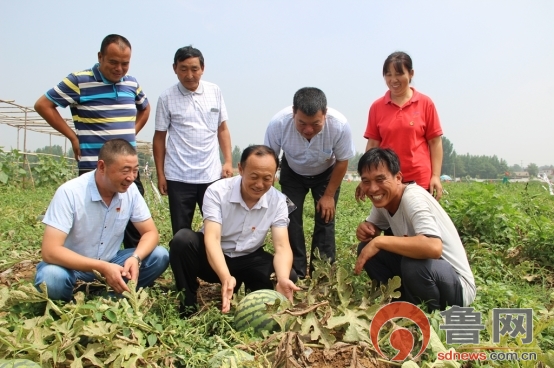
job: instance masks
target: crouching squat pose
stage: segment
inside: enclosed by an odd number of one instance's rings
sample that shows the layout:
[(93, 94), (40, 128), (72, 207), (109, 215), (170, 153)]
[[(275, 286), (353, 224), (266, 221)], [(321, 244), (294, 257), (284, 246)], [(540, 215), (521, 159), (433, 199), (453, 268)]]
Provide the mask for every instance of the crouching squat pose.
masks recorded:
[[(169, 255), (165, 248), (158, 246), (159, 235), (146, 203), (133, 182), (137, 175), (139, 167), (137, 154), (132, 145), (123, 139), (115, 139), (106, 142), (99, 151), (97, 169), (69, 181), (58, 188), (48, 208), (43, 221), (46, 225), (42, 245), (42, 261), (37, 266), (35, 285), (39, 291), (42, 284), (46, 283), (49, 299), (71, 301), (73, 294), (73, 289), (77, 280), (92, 282), (96, 277), (92, 271), (96, 270), (102, 274), (110, 286), (118, 294), (129, 290), (126, 281), (135, 280), (138, 287), (148, 286), (165, 271), (169, 262)], [(126, 226), (130, 219), (140, 235), (140, 240), (136, 248), (120, 250)]]
[[(269, 276), (275, 271), (277, 279), (276, 290), (292, 300), (293, 292), (300, 289), (294, 284), (297, 277), (292, 269), (292, 253), (288, 238), (288, 210), (285, 196), (272, 186), (279, 162), (274, 151), (268, 147), (260, 145), (248, 147), (243, 151), (239, 165), (239, 176), (219, 180), (207, 188), (203, 203), (204, 226), (200, 233), (187, 229), (180, 229), (170, 243), (170, 264), (174, 274), (177, 289), (184, 292), (184, 298), (181, 304), (181, 316), (188, 316), (196, 311), (198, 282), (197, 277), (209, 282), (219, 282), (222, 286), (222, 312), (227, 313), (230, 309), (230, 300), (236, 287), (244, 282), (247, 289), (253, 291), (261, 289), (273, 289), (273, 284)], [(275, 252), (274, 256), (263, 250), (263, 242), (270, 228)]]
[[(463, 246), (452, 221), (436, 200), (426, 190), (414, 183), (403, 184), (397, 155), (391, 149), (372, 148), (362, 156), (358, 164), (358, 171), (361, 177), (361, 188), (374, 205), (366, 220), (359, 225), (356, 232), (357, 237), (361, 242), (358, 247), (358, 257), (355, 267), (355, 273), (359, 274), (363, 267), (370, 277), (384, 283), (394, 276), (399, 275), (402, 281), (401, 299), (414, 304), (425, 303), (429, 312), (437, 309), (442, 310), (451, 305), (467, 306), (475, 300), (476, 289), (473, 275)], [(379, 236), (382, 230), (390, 227), (395, 236)]]

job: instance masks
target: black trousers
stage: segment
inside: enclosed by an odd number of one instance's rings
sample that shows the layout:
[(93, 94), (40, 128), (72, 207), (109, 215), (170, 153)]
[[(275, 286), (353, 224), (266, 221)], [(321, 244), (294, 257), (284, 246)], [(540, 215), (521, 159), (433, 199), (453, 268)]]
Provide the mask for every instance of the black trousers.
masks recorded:
[[(200, 232), (194, 232), (189, 229), (180, 229), (169, 243), (169, 258), (176, 285), (178, 291), (184, 291), (184, 297), (181, 304), (181, 314), (185, 316), (193, 314), (197, 307), (197, 292), (199, 285), (198, 278), (211, 283), (220, 283), (219, 278), (208, 262), (204, 240), (204, 234)], [(243, 281), (247, 290), (253, 291), (263, 289), (273, 289), (273, 283), (269, 278), (274, 271), (273, 262), (273, 255), (260, 248), (254, 252), (240, 257), (229, 257), (225, 256), (225, 260), (231, 274), (237, 280), (235, 293)], [(298, 281), (295, 273), (291, 272), (290, 279), (294, 282)]]
[(192, 184), (167, 180), (167, 189), (170, 213), (173, 235), (174, 235), (181, 229), (191, 229), (196, 204), (198, 204), (201, 214), (202, 212), (203, 199), (206, 189), (213, 183), (197, 184)]
[[(383, 250), (381, 250), (363, 266), (370, 278), (386, 284), (389, 279), (395, 276), (400, 276), (402, 284), (400, 300), (409, 302), (416, 305), (425, 303), (428, 312), (435, 310), (445, 310), (447, 306), (463, 306), (463, 289), (458, 275), (451, 264), (442, 259), (414, 259)], [(358, 256), (367, 243), (361, 242), (358, 247)]]
[[(281, 190), (298, 208), (289, 214), (290, 223), (288, 228), (289, 240), (294, 255), (293, 267), (299, 278), (305, 278), (307, 270), (307, 256), (303, 225), (303, 209), (304, 203), (307, 193), (311, 190), (314, 206), (315, 207), (327, 188), (334, 166), (331, 167), (319, 175), (313, 176), (305, 176), (295, 173), (289, 166), (285, 157), (283, 156), (281, 165), (280, 178)], [(312, 273), (312, 263), (315, 249), (319, 250), (320, 256), (334, 262), (336, 249), (335, 238), (335, 217), (326, 224), (322, 218), (320, 212), (315, 211), (314, 228), (312, 239), (309, 273)], [(340, 186), (334, 196), (336, 210), (336, 208), (340, 192)]]
[[(136, 248), (140, 240), (141, 236), (140, 234), (130, 220), (126, 227), (124, 235), (123, 243), (125, 249), (132, 248)], [(141, 195), (144, 196), (144, 188), (140, 180), (140, 173), (137, 173), (137, 176), (134, 182), (136, 185)], [(90, 169), (79, 169), (79, 176), (88, 172), (93, 171)]]

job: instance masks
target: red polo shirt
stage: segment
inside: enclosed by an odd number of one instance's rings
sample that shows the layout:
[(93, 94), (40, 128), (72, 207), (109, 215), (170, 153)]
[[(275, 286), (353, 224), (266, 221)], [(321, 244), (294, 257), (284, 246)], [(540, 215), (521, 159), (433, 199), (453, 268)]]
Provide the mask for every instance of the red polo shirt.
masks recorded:
[(443, 134), (438, 115), (433, 102), (430, 98), (418, 92), (412, 87), (413, 92), (412, 98), (401, 108), (392, 102), (389, 90), (385, 95), (374, 102), (370, 108), (368, 122), (364, 137), (380, 141), (380, 148), (390, 148), (395, 151), (399, 158), (404, 182), (414, 181), (424, 188), (429, 189), (429, 183), (432, 173), (430, 154), (428, 141)]

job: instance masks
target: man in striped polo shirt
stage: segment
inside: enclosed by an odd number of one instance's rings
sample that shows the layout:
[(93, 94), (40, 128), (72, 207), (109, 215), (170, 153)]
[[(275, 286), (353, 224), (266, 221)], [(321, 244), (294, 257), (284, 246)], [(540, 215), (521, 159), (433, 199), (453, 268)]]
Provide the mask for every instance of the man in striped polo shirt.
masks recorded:
[[(39, 98), (35, 104), (35, 110), (54, 128), (70, 140), (75, 157), (78, 161), (79, 175), (96, 169), (99, 150), (106, 141), (117, 138), (124, 139), (136, 148), (136, 135), (147, 122), (150, 111), (149, 103), (142, 89), (135, 78), (126, 74), (129, 68), (131, 53), (131, 43), (123, 36), (112, 34), (104, 37), (98, 56), (98, 62), (92, 68), (70, 74), (57, 85)], [(136, 247), (140, 238), (139, 234), (130, 222), (125, 233), (124, 242), (125, 248)], [(57, 110), (58, 106), (63, 108), (70, 106), (76, 133), (68, 125)], [(136, 182), (141, 194), (145, 194), (138, 175)]]

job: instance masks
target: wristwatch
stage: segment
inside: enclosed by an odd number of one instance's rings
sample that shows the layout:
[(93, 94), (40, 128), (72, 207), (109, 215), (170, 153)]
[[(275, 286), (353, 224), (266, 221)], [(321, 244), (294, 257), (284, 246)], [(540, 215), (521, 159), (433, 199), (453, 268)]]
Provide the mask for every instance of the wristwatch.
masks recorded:
[(137, 259), (138, 263), (138, 266), (141, 267), (142, 261), (140, 257), (136, 254), (134, 254), (130, 257), (132, 257), (136, 259)]

